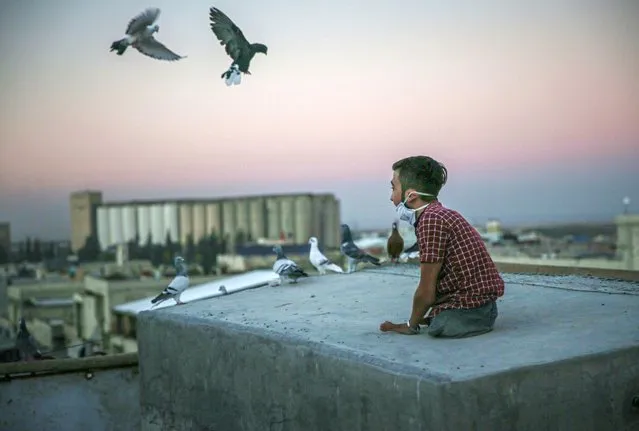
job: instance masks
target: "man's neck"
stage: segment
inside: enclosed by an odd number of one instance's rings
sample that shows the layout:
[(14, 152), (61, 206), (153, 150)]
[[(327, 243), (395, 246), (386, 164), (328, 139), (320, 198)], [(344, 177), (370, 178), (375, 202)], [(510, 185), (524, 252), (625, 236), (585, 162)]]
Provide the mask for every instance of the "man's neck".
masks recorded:
[(416, 219), (418, 219), (422, 212), (426, 209), (425, 206), (433, 202), (437, 201), (437, 199), (436, 198), (428, 199), (423, 199), (419, 198), (412, 202), (415, 209), (419, 209), (415, 211), (415, 215)]

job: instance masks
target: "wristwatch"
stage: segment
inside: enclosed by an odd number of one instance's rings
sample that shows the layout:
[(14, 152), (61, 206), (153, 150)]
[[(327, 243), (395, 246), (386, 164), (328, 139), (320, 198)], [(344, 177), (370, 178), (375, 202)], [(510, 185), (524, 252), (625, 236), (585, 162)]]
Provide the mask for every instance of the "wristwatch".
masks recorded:
[(410, 321), (409, 319), (406, 323), (407, 326), (409, 330), (412, 334), (416, 334), (420, 333), (420, 329), (421, 329), (419, 324), (412, 326), (410, 325)]

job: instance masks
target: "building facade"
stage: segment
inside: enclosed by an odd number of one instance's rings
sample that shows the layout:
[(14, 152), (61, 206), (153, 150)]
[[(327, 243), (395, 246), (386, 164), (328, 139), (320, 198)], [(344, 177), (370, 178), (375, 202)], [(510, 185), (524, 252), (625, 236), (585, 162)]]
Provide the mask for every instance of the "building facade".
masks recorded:
[(70, 197), (71, 244), (72, 252), (76, 252), (84, 246), (88, 236), (97, 235), (98, 218), (97, 213), (98, 206), (102, 204), (102, 192), (98, 191), (86, 190), (72, 193)]
[(149, 239), (155, 244), (165, 244), (167, 240), (184, 245), (192, 238), (195, 243), (212, 234), (227, 240), (232, 247), (239, 243), (256, 241), (260, 239), (281, 240), (297, 244), (305, 244), (311, 236), (317, 236), (323, 247), (332, 248), (339, 247), (340, 235), (340, 201), (332, 194), (304, 194), (245, 196), (234, 198), (204, 199), (189, 199), (154, 201), (107, 202), (99, 205), (96, 210), (97, 234), (102, 250), (137, 239), (140, 245), (146, 244)]
[(623, 263), (624, 269), (633, 270), (639, 270), (639, 214), (624, 214), (618, 216), (615, 221), (617, 226), (617, 252)]

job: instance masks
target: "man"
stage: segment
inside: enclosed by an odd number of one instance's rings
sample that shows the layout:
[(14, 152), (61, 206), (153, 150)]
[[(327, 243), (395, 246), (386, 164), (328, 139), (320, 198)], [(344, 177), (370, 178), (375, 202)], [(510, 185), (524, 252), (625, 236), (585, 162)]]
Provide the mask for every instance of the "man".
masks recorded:
[(458, 212), (444, 207), (436, 198), (447, 179), (447, 169), (434, 159), (424, 156), (415, 156), (400, 160), (393, 164), (392, 192), (391, 199), (401, 219), (414, 225), (420, 253), (420, 280), (414, 295), (412, 312), (407, 322), (400, 323), (384, 322), (379, 326), (382, 332), (392, 331), (409, 335), (420, 333), (420, 324), (428, 325), (427, 334), (436, 337), (460, 338), (478, 335), (491, 331), (498, 314), (496, 300), (504, 294), (504, 283), (479, 234)]

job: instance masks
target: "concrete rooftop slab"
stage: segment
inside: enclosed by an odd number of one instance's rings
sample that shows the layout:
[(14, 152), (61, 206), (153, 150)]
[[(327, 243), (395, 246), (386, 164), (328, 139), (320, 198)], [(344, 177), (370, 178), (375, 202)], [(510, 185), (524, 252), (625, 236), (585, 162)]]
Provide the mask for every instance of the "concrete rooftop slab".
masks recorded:
[(418, 277), (414, 264), (369, 269), (351, 274), (312, 276), (295, 284), (260, 288), (138, 314), (137, 330), (140, 360), (142, 431), (177, 430), (258, 430), (350, 431), (509, 430), (528, 431), (551, 430), (584, 431), (639, 430), (639, 289), (636, 283), (600, 280), (588, 277), (505, 274), (506, 294), (499, 302), (499, 313), (494, 332), (461, 340), (434, 339), (426, 334), (411, 336), (378, 332), (382, 320), (404, 321), (408, 317)]
[[(639, 346), (639, 284), (630, 282), (605, 281), (584, 277), (540, 276), (504, 274), (507, 285), (505, 295), (498, 301), (499, 315), (493, 332), (477, 337), (456, 340), (436, 339), (425, 334), (406, 336), (393, 333), (381, 333), (378, 328), (382, 321), (404, 322), (410, 313), (412, 297), (418, 280), (417, 267), (407, 265), (399, 268), (388, 267), (373, 271), (363, 271), (345, 275), (313, 276), (296, 284), (262, 288), (159, 311), (168, 319), (178, 319), (183, 323), (227, 325), (236, 329), (306, 344), (315, 344), (333, 354), (348, 357), (403, 374), (409, 374), (436, 381), (459, 381), (476, 378), (513, 369)], [(604, 283), (606, 291), (620, 294), (597, 292), (596, 287)]]

